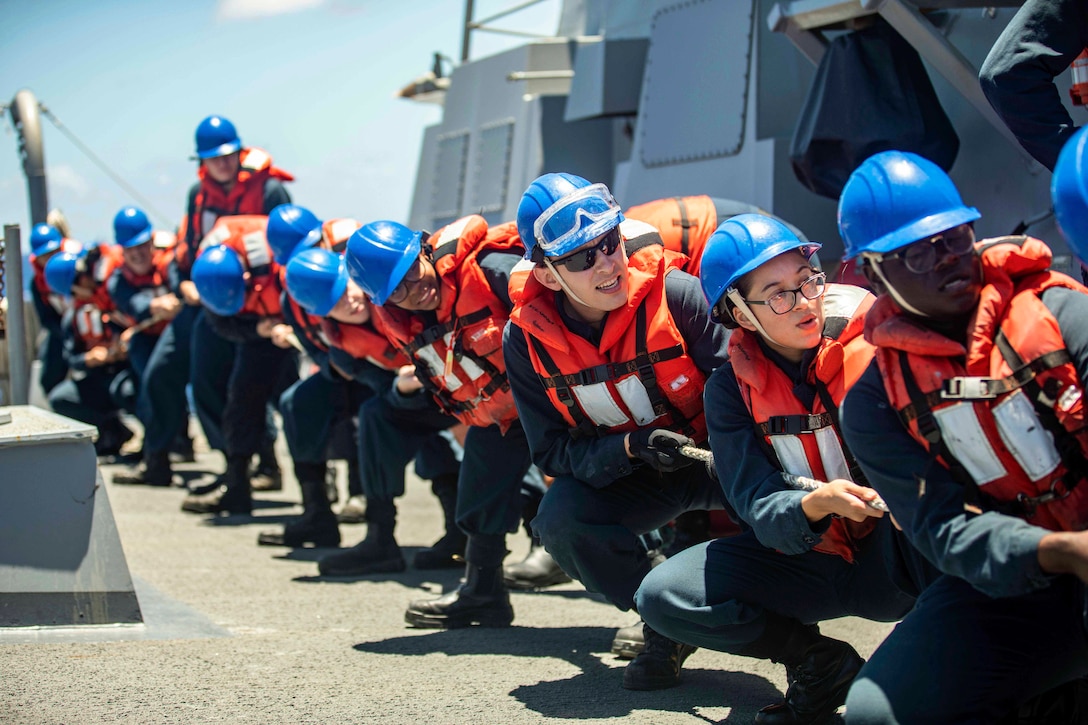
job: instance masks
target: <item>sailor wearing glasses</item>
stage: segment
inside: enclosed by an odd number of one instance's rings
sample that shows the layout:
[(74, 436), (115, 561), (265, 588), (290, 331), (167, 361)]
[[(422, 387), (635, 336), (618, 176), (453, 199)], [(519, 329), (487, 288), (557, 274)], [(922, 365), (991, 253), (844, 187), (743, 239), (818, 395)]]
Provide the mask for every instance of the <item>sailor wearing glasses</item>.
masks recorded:
[[(858, 675), (847, 699), (847, 722), (1001, 722), (1036, 694), (1088, 673), (1082, 582), (1088, 580), (1088, 450), (1083, 393), (1088, 363), (1088, 290), (1071, 278), (1049, 270), (1051, 251), (1041, 240), (1021, 236), (986, 239), (970, 246), (968, 230), (980, 212), (964, 205), (952, 181), (939, 167), (913, 154), (890, 151), (869, 158), (850, 176), (839, 202), (839, 225), (850, 257), (859, 257), (879, 296), (866, 321), (866, 337), (877, 346), (874, 359), (842, 406), (843, 434), (873, 486), (880, 492), (913, 545), (942, 572)], [(1086, 136), (1082, 130), (1063, 148), (1051, 187), (1062, 230), (1076, 250), (1084, 250)], [(1082, 714), (1052, 721), (1084, 722)]]
[[(912, 572), (901, 550), (910, 548), (885, 515), (838, 434), (838, 407), (849, 388), (872, 360), (873, 348), (862, 337), (865, 315), (875, 299), (862, 288), (827, 283), (813, 256), (821, 245), (802, 240), (784, 224), (761, 214), (742, 214), (724, 222), (710, 238), (702, 260), (701, 281), (715, 320), (734, 330), (729, 342), (729, 363), (718, 368), (706, 384), (707, 425), (722, 488), (737, 514), (751, 529), (738, 536), (693, 546), (651, 571), (635, 596), (639, 610), (648, 625), (684, 643), (785, 664), (790, 685), (784, 699), (759, 711), (756, 723), (821, 723), (844, 702), (849, 687), (863, 661), (850, 644), (819, 634), (818, 621), (850, 615), (895, 622), (910, 610), (927, 572), (923, 563)], [(783, 473), (820, 482), (809, 491), (792, 489)]]
[[(468, 426), (456, 495), (456, 523), (466, 535), (466, 579), (460, 587), (436, 599), (411, 601), (405, 619), (412, 627), (452, 628), (472, 626), (508, 627), (514, 616), (502, 571), (506, 533), (515, 531), (520, 517), (522, 481), (530, 466), (529, 452), (506, 377), (501, 341), (511, 306), (508, 279), (524, 252), (513, 222), (489, 228), (484, 218), (474, 215), (460, 219), (427, 236), (390, 220), (365, 224), (349, 238), (345, 260), (349, 274), (374, 303), (371, 309), (374, 325), (415, 364), (396, 379), (396, 393), (406, 399), (388, 413), (409, 416), (399, 421), (390, 417), (387, 426), (370, 416), (360, 418), (360, 446), (368, 525), (367, 539), (354, 550), (357, 563), (362, 556), (376, 562), (399, 560), (400, 552), (393, 534), (396, 512), (394, 499), (403, 493), (403, 469), (419, 449), (418, 437), (449, 428), (458, 421)], [(415, 429), (417, 436), (396, 433), (400, 421)], [(426, 417), (410, 409), (412, 399), (431, 411)]]
[[(526, 247), (527, 273), (515, 276), (511, 289), (515, 304), (503, 343), (507, 372), (535, 464), (555, 478), (532, 524), (547, 549), (567, 573), (623, 610), (632, 609), (634, 592), (651, 567), (638, 538), (690, 510), (723, 509), (722, 493), (703, 465), (681, 454), (680, 446), (707, 442), (701, 395), (705, 378), (725, 360), (726, 330), (711, 323), (697, 280), (679, 269), (687, 258), (664, 249), (660, 242), (629, 250), (620, 226), (625, 219), (608, 188), (569, 174), (548, 174), (537, 179), (524, 194), (518, 210), (518, 228)], [(693, 650), (646, 629), (644, 650), (625, 670), (624, 687), (643, 690), (675, 686), (683, 661)]]

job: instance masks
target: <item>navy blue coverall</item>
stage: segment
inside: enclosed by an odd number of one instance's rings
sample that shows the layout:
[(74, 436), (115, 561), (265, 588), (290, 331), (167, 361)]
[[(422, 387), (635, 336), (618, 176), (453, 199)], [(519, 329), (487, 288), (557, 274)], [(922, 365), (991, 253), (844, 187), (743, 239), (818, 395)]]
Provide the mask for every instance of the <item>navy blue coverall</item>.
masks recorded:
[[(601, 593), (621, 610), (631, 609), (636, 589), (651, 567), (638, 536), (658, 529), (686, 511), (723, 509), (724, 504), (720, 489), (702, 464), (693, 464), (672, 473), (661, 473), (626, 456), (623, 433), (595, 438), (572, 438), (569, 424), (553, 406), (531, 362), (524, 330), (508, 323), (504, 337), (504, 353), (508, 376), (535, 465), (555, 478), (530, 526), (565, 572), (580, 581), (589, 591)], [(696, 366), (707, 375), (726, 360), (727, 331), (709, 320), (706, 300), (695, 278), (677, 270), (668, 275), (665, 286), (668, 306)], [(593, 342), (598, 334), (590, 325), (570, 317), (559, 304), (560, 316), (571, 331)]]
[[(890, 404), (875, 361), (847, 395), (841, 410), (844, 437), (873, 486), (887, 502), (912, 544), (943, 573), (919, 598), (913, 611), (897, 626), (860, 672), (847, 698), (847, 723), (996, 722), (1033, 696), (1088, 672), (1088, 642), (1085, 635), (1083, 586), (1071, 575), (1054, 576), (1041, 571), (1037, 551), (1040, 539), (1049, 532), (1016, 517), (990, 511), (977, 515), (965, 512), (965, 489), (907, 432)], [(1081, 381), (1088, 380), (1088, 296), (1061, 287), (1044, 291), (1041, 299), (1054, 316)]]

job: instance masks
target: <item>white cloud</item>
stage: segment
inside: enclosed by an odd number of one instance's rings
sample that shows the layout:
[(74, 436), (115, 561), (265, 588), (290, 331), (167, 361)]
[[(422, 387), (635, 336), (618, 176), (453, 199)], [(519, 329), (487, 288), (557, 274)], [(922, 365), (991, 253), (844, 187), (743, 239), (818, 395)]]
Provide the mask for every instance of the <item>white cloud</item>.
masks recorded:
[(216, 20), (223, 21), (246, 20), (270, 16), (292, 13), (310, 9), (323, 5), (327, 0), (219, 0), (216, 12)]

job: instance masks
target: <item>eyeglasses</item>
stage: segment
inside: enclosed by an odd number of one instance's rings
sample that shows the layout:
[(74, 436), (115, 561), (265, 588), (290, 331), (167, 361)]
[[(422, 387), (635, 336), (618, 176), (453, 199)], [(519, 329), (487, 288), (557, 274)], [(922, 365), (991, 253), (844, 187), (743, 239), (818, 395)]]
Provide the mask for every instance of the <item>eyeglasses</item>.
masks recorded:
[(775, 315), (784, 315), (795, 309), (798, 299), (798, 294), (809, 300), (817, 299), (823, 296), (826, 288), (826, 274), (818, 273), (805, 280), (799, 288), (779, 292), (764, 300), (744, 300), (748, 305), (767, 305)]
[(584, 249), (562, 258), (551, 260), (552, 264), (565, 266), (569, 272), (579, 272), (589, 270), (595, 265), (598, 252), (602, 252), (606, 256), (614, 255), (623, 240), (618, 227), (614, 229), (606, 233), (598, 243), (592, 247)]
[(913, 243), (898, 251), (881, 255), (880, 261), (890, 258), (899, 258), (908, 270), (916, 274), (924, 274), (930, 272), (935, 266), (939, 258), (938, 245), (942, 245), (946, 252), (956, 255), (962, 255), (972, 251), (975, 240), (973, 229), (965, 224)]
[(420, 282), (425, 275), (424, 260), (420, 257), (416, 261), (412, 268), (406, 272), (404, 277), (398, 286), (386, 297), (386, 303), (396, 305), (406, 300), (409, 294), (410, 289)]
[(579, 246), (576, 239), (581, 238), (584, 243), (601, 234), (601, 229), (616, 226), (622, 218), (620, 207), (606, 186), (598, 183), (583, 188), (560, 199), (540, 214), (534, 223), (534, 235), (539, 248), (546, 254), (554, 250), (558, 253), (565, 251), (564, 247)]

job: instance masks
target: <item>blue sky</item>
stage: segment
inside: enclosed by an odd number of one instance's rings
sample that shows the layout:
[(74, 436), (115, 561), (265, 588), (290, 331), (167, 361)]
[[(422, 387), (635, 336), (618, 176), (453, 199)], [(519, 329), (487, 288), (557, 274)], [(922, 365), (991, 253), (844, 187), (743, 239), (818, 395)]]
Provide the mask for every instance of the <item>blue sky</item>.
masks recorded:
[[(440, 107), (392, 98), (395, 91), (431, 67), (433, 51), (459, 58), (464, 4), (458, 0), (138, 0), (0, 0), (0, 104), (7, 105), (19, 89), (28, 88), (75, 134), (160, 211), (155, 226), (174, 225), (183, 213), (187, 190), (195, 178), (195, 162), (190, 161), (195, 127), (207, 114), (222, 113), (234, 122), (244, 143), (268, 149), (278, 165), (297, 176), (289, 188), (296, 202), (311, 208), (320, 217), (354, 216), (362, 220), (407, 218), (423, 129), (440, 120)], [(68, 215), (74, 237), (84, 240), (112, 238), (112, 214), (133, 200), (43, 117), (49, 201)], [(26, 186), (7, 114), (0, 125), (0, 223), (29, 223)], [(555, 32), (560, 0), (551, 0), (495, 23), (502, 27)], [(486, 33), (474, 33), (471, 57), (478, 58), (526, 41)], [(515, 5), (515, 0), (476, 0), (477, 19)]]

